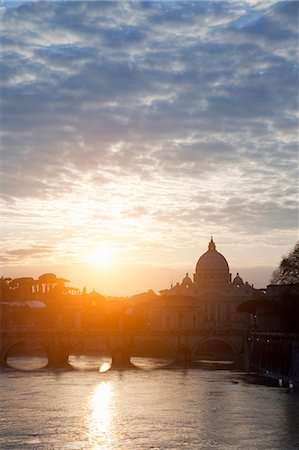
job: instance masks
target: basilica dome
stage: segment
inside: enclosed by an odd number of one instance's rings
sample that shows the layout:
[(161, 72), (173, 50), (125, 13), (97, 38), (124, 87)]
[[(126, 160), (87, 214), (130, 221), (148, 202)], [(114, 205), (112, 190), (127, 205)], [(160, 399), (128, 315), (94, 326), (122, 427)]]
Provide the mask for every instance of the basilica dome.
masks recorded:
[(208, 251), (203, 254), (199, 259), (197, 263), (195, 272), (194, 277), (195, 284), (202, 286), (208, 287), (213, 286), (227, 286), (231, 280), (231, 276), (229, 272), (229, 266), (224, 256), (216, 250), (216, 246), (212, 237), (208, 247)]
[(238, 272), (236, 276), (233, 280), (233, 285), (236, 287), (242, 287), (244, 284), (243, 280), (239, 275), (239, 274)]
[(183, 279), (181, 285), (182, 287), (186, 287), (187, 288), (191, 286), (192, 286), (193, 283), (187, 272), (186, 275)]

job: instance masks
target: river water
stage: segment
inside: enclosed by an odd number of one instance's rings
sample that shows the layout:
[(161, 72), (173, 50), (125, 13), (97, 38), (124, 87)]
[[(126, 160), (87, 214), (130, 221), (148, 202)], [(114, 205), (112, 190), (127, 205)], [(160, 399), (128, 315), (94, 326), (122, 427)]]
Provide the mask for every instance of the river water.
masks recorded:
[(113, 449), (117, 450), (170, 449), (269, 450), (299, 450), (299, 396), (282, 388), (249, 383), (247, 376), (241, 373), (224, 370), (191, 369), (185, 370), (165, 368), (148, 369), (109, 370), (102, 373), (86, 363), (77, 370), (53, 370), (25, 371), (6, 369), (1, 372), (1, 430), (0, 449), (98, 450)]

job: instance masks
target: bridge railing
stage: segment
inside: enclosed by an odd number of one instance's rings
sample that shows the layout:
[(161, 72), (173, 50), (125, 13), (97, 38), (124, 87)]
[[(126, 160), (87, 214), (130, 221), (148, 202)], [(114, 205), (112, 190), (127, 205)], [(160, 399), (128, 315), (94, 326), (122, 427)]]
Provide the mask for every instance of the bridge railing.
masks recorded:
[(88, 328), (90, 329), (75, 327), (77, 328), (55, 327), (39, 327), (17, 326), (11, 326), (11, 327), (0, 328), (1, 335), (24, 334), (28, 335), (47, 334), (56, 334), (70, 336), (101, 336), (113, 335), (124, 336), (143, 335), (155, 337), (168, 335), (169, 336), (223, 336), (244, 336), (244, 330), (233, 329), (229, 330), (213, 329), (204, 328), (196, 329), (186, 329), (150, 328), (136, 329), (104, 328)]

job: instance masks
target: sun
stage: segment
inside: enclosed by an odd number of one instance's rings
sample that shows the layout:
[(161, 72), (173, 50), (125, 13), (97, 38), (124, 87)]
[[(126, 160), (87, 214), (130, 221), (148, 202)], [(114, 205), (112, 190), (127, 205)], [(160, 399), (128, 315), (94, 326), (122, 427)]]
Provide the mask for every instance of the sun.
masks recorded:
[(93, 253), (92, 258), (94, 263), (100, 266), (110, 266), (113, 262), (114, 256), (113, 258), (113, 253), (112, 249), (106, 246), (98, 246)]

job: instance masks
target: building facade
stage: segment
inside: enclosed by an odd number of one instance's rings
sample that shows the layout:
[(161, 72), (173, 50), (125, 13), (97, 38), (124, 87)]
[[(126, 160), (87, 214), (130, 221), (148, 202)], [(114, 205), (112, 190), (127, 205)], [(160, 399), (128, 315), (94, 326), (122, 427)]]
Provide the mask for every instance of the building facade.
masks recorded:
[(167, 289), (160, 291), (161, 295), (151, 302), (149, 313), (149, 322), (151, 327), (159, 329), (188, 330), (241, 330), (249, 326), (250, 316), (237, 312), (236, 307), (245, 301), (261, 295), (261, 290), (256, 289), (246, 281), (245, 283), (238, 273), (232, 278), (226, 258), (217, 251), (215, 242), (211, 238), (206, 252), (198, 259), (192, 279), (187, 272), (185, 277), (179, 282)]

